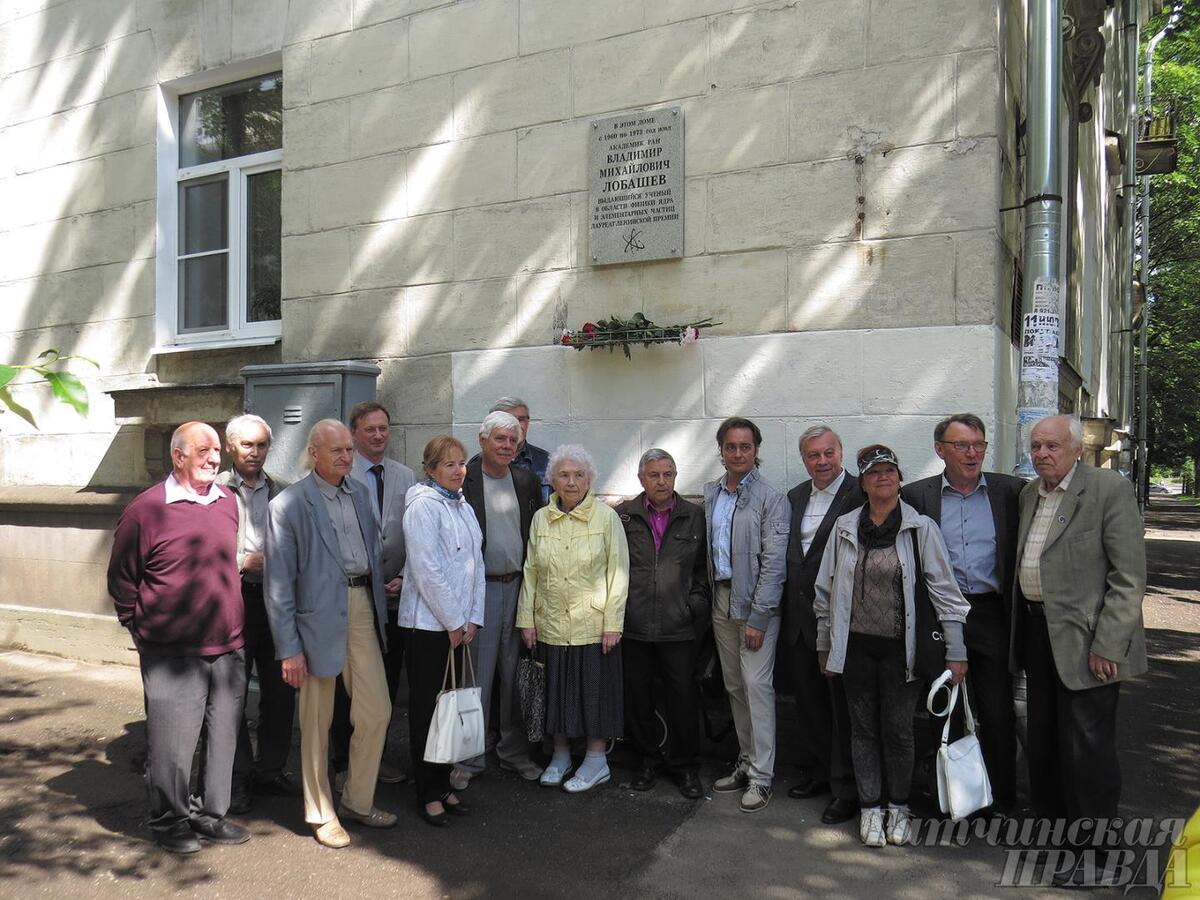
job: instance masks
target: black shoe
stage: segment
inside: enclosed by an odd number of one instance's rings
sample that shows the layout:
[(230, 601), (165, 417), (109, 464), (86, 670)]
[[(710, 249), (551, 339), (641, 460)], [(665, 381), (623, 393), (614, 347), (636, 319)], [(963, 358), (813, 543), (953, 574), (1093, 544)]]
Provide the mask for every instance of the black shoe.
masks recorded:
[(250, 791), (246, 783), (238, 781), (233, 784), (228, 812), (237, 815), (243, 815), (251, 811), (253, 803)]
[(643, 765), (639, 770), (630, 785), (633, 790), (640, 791), (649, 791), (655, 786), (657, 779), (657, 774), (655, 768), (649, 765)]
[(695, 771), (686, 771), (681, 773), (678, 779), (678, 786), (680, 794), (687, 799), (699, 799), (704, 797), (704, 791), (698, 775)]
[(465, 816), (470, 815), (470, 808), (460, 801), (456, 803), (451, 803), (443, 797), (442, 804), (447, 814), (455, 816)]
[(248, 830), (225, 819), (221, 818), (214, 820), (191, 820), (189, 824), (192, 831), (202, 839), (223, 844), (240, 844), (249, 841), (250, 835)]
[[(450, 822), (446, 812), (435, 814), (428, 812), (423, 803), (418, 803), (418, 814), (423, 821), (432, 826), (443, 828), (449, 826)], [(444, 809), (448, 807), (443, 804)]]
[(155, 832), (154, 839), (157, 845), (168, 852), (178, 854), (188, 854), (198, 852), (201, 848), (201, 844), (190, 828), (188, 822), (179, 822), (168, 830)]
[(793, 799), (808, 799), (820, 796), (829, 792), (830, 788), (828, 782), (816, 782), (809, 778), (805, 777), (800, 782), (788, 789), (787, 796)]
[[(258, 795), (295, 797), (302, 796), (303, 792), (301, 785), (288, 773), (282, 772), (273, 778), (255, 781), (253, 785), (253, 792)], [(231, 811), (236, 813), (239, 811), (233, 809), (231, 804)]]
[(834, 797), (827, 806), (821, 816), (821, 821), (825, 824), (838, 824), (851, 820), (859, 811), (859, 805), (857, 801), (838, 797)]

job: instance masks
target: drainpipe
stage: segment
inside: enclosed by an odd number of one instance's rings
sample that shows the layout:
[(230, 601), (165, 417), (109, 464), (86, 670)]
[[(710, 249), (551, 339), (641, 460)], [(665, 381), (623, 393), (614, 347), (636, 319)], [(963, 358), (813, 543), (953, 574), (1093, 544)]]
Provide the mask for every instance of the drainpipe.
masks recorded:
[[(1145, 299), (1143, 305), (1139, 339), (1139, 411), (1137, 427), (1138, 459), (1136, 491), (1142, 509), (1146, 507), (1149, 476), (1148, 442), (1148, 325), (1152, 306), (1150, 291), (1150, 176), (1141, 176), (1141, 273)], [(1173, 29), (1179, 20), (1182, 6), (1182, 2), (1176, 2), (1166, 26), (1148, 41), (1144, 62), (1142, 106), (1148, 122), (1152, 116), (1152, 75), (1153, 57), (1156, 47)]]
[(1137, 18), (1138, 0), (1126, 0), (1124, 16), (1124, 88), (1127, 120), (1126, 124), (1124, 178), (1122, 186), (1125, 257), (1126, 262), (1124, 316), (1120, 340), (1122, 375), (1122, 401), (1119, 413), (1120, 428), (1128, 434), (1134, 434), (1135, 400), (1135, 346), (1133, 328), (1137, 252), (1135, 242), (1137, 207), (1136, 148), (1138, 133), (1138, 76), (1139, 29)]
[(1059, 142), (1060, 124), (1062, 45), (1062, 0), (1029, 0), (1027, 78), (1027, 152), (1025, 186), (1024, 273), (1022, 348), (1017, 414), (1019, 433), (1017, 474), (1030, 478), (1035, 475), (1029, 451), (1029, 435), (1037, 420), (1058, 413), (1060, 296), (1061, 292), (1062, 178)]

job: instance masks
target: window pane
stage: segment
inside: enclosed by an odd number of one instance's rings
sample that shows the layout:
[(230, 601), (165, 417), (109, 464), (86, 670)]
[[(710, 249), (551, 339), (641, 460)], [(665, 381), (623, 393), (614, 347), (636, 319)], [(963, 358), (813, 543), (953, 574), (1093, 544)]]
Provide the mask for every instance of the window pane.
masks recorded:
[(180, 218), (179, 252), (184, 255), (228, 248), (227, 227), (228, 220), (227, 197), (227, 178), (223, 175), (214, 178), (182, 183), (179, 188)]
[(180, 97), (180, 166), (184, 167), (282, 148), (282, 74), (275, 73)]
[(218, 329), (227, 327), (227, 283), (228, 253), (220, 253), (179, 261), (179, 328), (180, 332)]
[(254, 322), (280, 319), (281, 275), (281, 209), (280, 204), (281, 172), (276, 170), (248, 176), (247, 181), (247, 272), (246, 279), (247, 321)]

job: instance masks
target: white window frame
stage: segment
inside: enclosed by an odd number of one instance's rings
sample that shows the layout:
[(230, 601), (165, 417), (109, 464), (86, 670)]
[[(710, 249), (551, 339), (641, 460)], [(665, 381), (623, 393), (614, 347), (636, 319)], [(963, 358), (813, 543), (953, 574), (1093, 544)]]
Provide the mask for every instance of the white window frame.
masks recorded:
[[(245, 251), (246, 247), (247, 177), (264, 172), (282, 170), (283, 150), (279, 149), (188, 167), (179, 166), (179, 99), (183, 95), (282, 70), (282, 54), (275, 53), (159, 85), (158, 107), (156, 269), (156, 354), (187, 350), (266, 345), (278, 342), (282, 335), (282, 321), (247, 322)], [(179, 257), (187, 255), (179, 252), (180, 185), (188, 180), (227, 172), (228, 286), (228, 327), (201, 331), (181, 332), (179, 318)]]

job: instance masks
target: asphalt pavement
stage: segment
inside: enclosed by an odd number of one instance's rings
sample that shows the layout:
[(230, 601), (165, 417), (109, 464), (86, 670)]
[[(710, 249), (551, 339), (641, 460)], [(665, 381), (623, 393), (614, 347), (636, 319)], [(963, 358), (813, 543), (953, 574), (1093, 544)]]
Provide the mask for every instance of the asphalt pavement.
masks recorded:
[[(1018, 847), (1001, 832), (964, 840), (966, 832), (929, 834), (919, 846), (873, 850), (858, 843), (856, 822), (829, 828), (818, 821), (825, 799), (794, 801), (785, 792), (796, 775), (791, 753), (799, 723), (789, 699), (781, 697), (777, 792), (767, 810), (751, 815), (739, 813), (735, 794), (685, 801), (666, 779), (647, 794), (628, 789), (632, 772), (620, 746), (613, 754), (614, 781), (586, 795), (568, 796), (491, 769), (461, 795), (474, 813), (439, 831), (417, 819), (412, 785), (380, 786), (376, 804), (401, 815), (397, 828), (382, 832), (349, 826), (354, 843), (341, 852), (320, 848), (309, 834), (297, 798), (262, 798), (242, 821), (254, 835), (244, 846), (209, 846), (190, 858), (159, 852), (144, 829), (145, 793), (140, 774), (145, 742), (138, 671), (15, 652), (0, 653), (0, 897), (314, 897), (486, 898), (491, 897), (809, 898), (1062, 897), (1063, 892), (1035, 885)], [(1161, 832), (1200, 804), (1200, 572), (1200, 507), (1156, 495), (1148, 520), (1149, 587), (1145, 605), (1151, 671), (1122, 690), (1119, 728), (1124, 781), (1122, 810), (1137, 848), (1130, 867), (1134, 882), (1156, 882), (1165, 861)], [(736, 749), (730, 737), (705, 743), (704, 783), (716, 778)], [(397, 709), (388, 753), (407, 767), (404, 710)], [(1092, 892), (1091, 896), (1157, 896), (1156, 889), (1136, 886)]]

